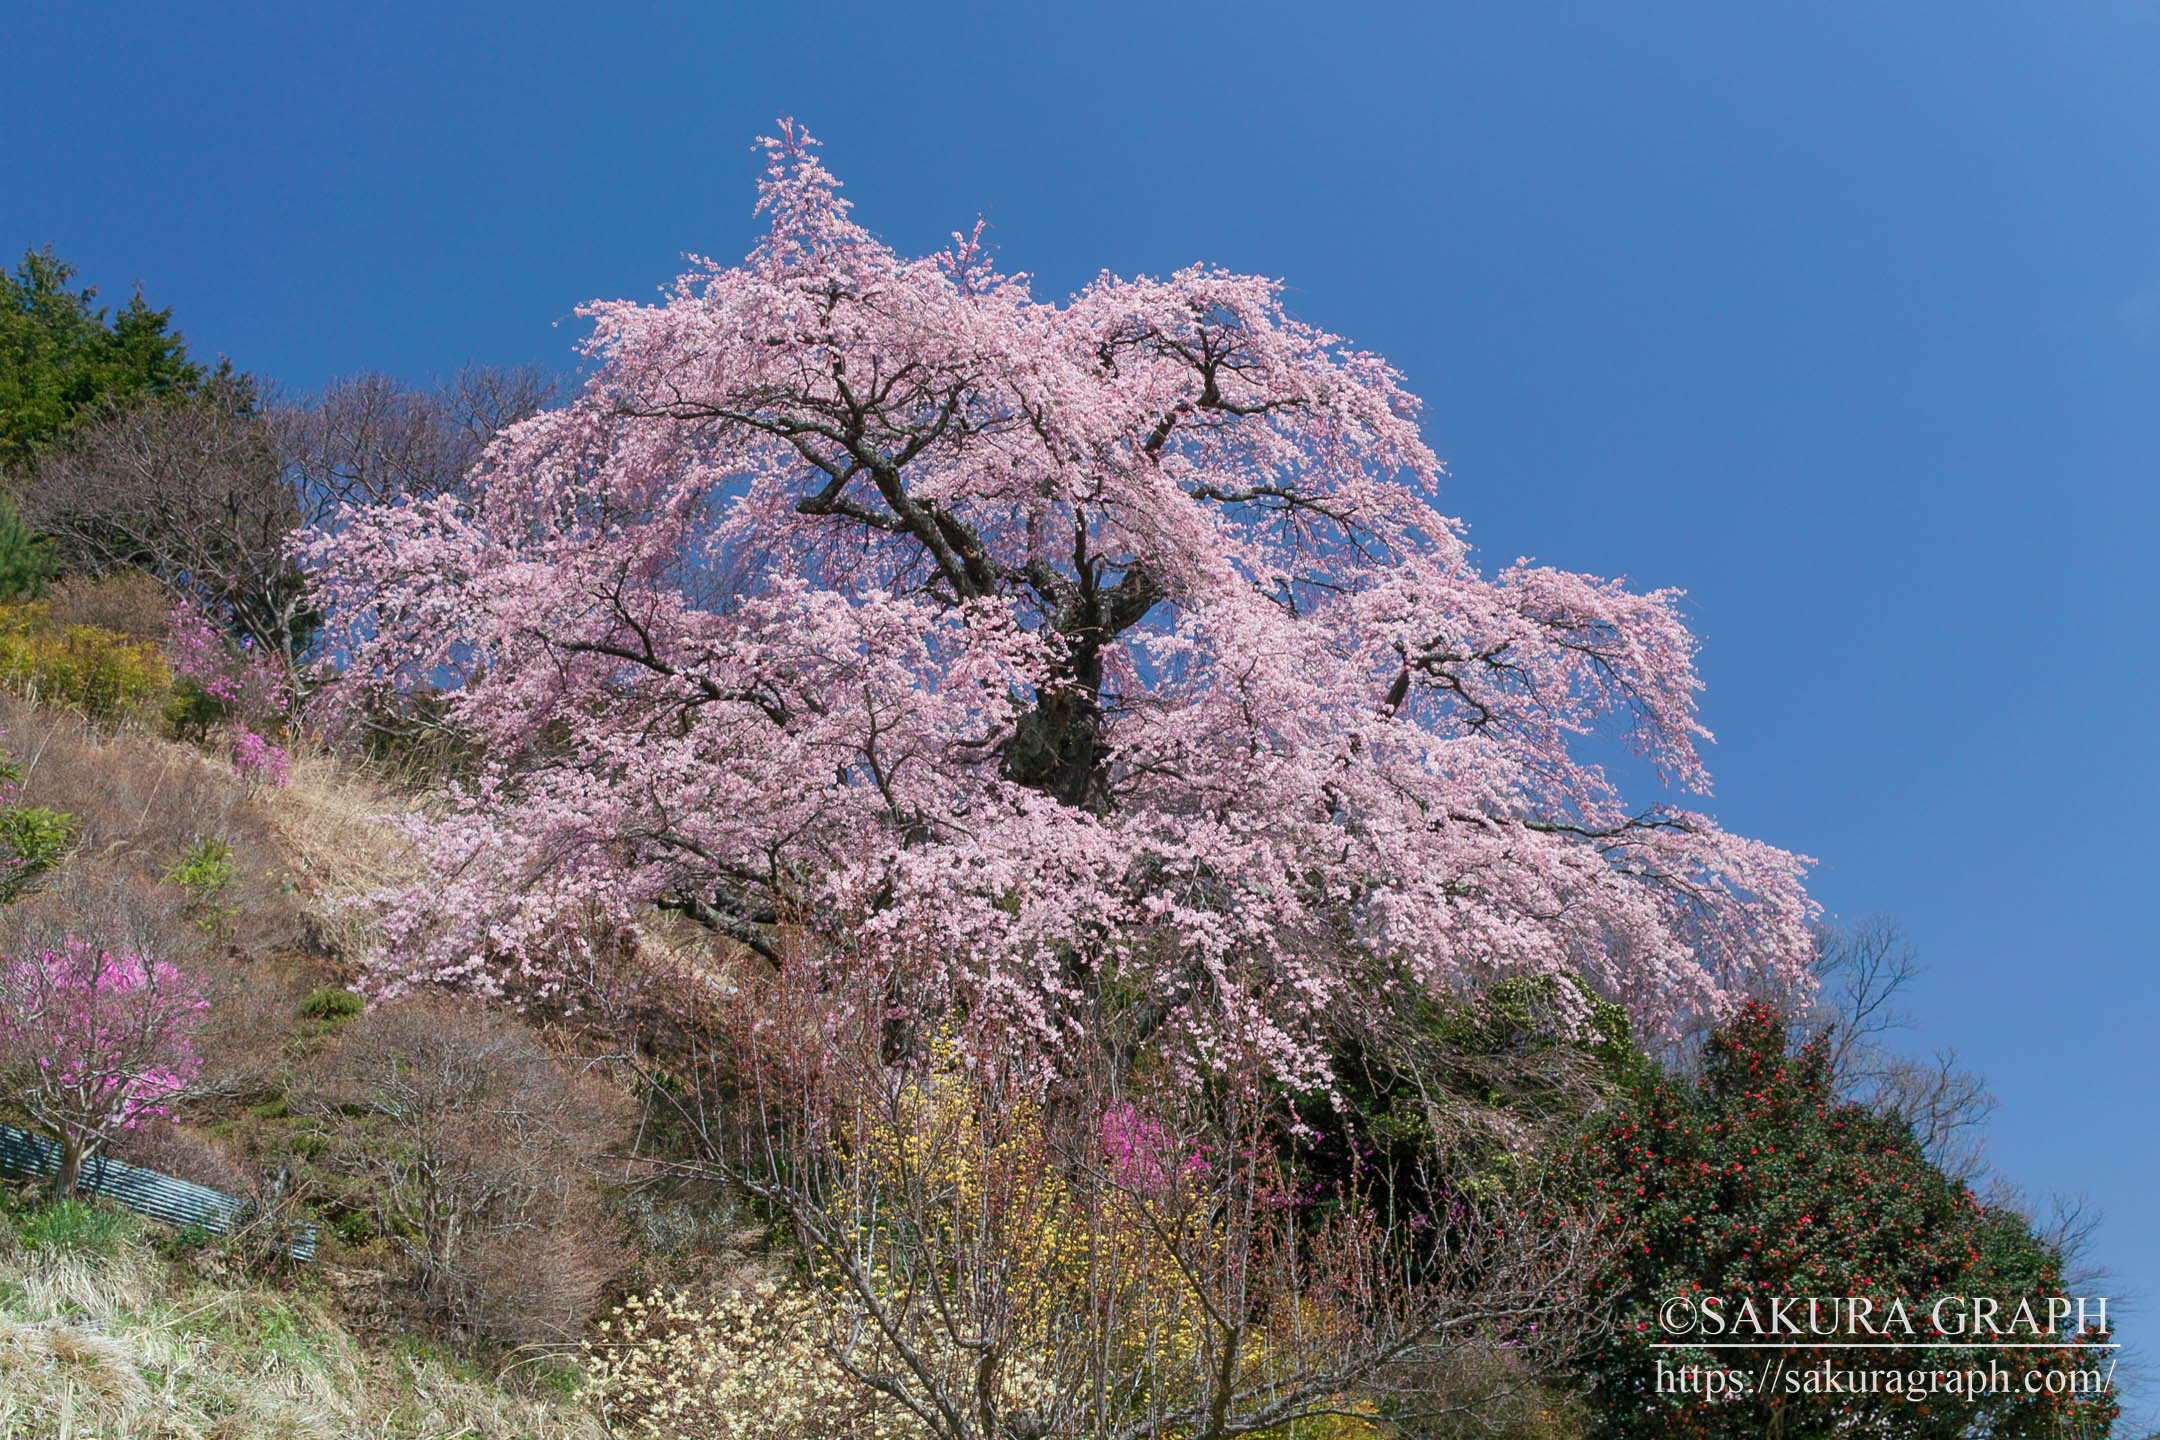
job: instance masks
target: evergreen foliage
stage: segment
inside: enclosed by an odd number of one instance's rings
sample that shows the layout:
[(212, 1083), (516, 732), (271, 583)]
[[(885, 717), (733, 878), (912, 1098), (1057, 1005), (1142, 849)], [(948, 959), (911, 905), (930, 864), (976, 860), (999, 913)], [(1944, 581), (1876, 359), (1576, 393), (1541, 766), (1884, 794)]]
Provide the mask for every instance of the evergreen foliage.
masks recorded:
[[(1883, 1339), (1914, 1345), (1956, 1338), (1932, 1332), (1931, 1309), (1940, 1297), (1996, 1297), (2008, 1304), (2060, 1293), (2063, 1257), (2015, 1211), (1984, 1203), (1929, 1161), (1904, 1120), (1840, 1098), (1831, 1082), (1825, 1038), (1795, 1048), (1785, 1019), (1767, 1005), (1751, 1004), (1709, 1038), (1699, 1079), (1644, 1067), (1584, 1126), (1566, 1160), (1586, 1193), (1608, 1204), (1616, 1249), (1600, 1285), (1615, 1324), (1585, 1368), (1602, 1412), (1598, 1433), (1613, 1440), (1674, 1436), (1857, 1435), (1933, 1440), (1980, 1434), (1995, 1437), (2107, 1433), (2117, 1409), (2111, 1396), (2077, 1403), (2022, 1391), (1969, 1399), (1938, 1393), (1922, 1403), (1897, 1395), (1754, 1394), (1734, 1399), (1656, 1392), (1660, 1365), (1756, 1366), (1762, 1355), (1652, 1348), (1668, 1339), (1660, 1308), (1675, 1296), (1725, 1296), (1728, 1313), (1745, 1297), (1871, 1297), (1879, 1311), (1900, 1296), (1910, 1311), (1915, 1334), (1887, 1333)], [(2072, 1364), (2070, 1351), (1915, 1349), (1909, 1354), (1808, 1348), (1778, 1355), (1786, 1372), (1804, 1373), (1829, 1361), (1836, 1369), (1962, 1370), (1997, 1358), (2014, 1371)], [(2090, 1368), (2097, 1352), (2084, 1351), (2075, 1362)]]
[(49, 542), (33, 533), (23, 522), (12, 500), (0, 492), (0, 603), (39, 599), (59, 570), (58, 560)]
[(116, 315), (95, 304), (96, 288), (71, 289), (75, 269), (48, 249), (28, 251), (13, 275), (0, 275), (0, 470), (20, 472), (74, 420), (105, 403), (137, 396), (191, 391), (204, 379), (204, 369), (188, 358), (184, 337), (170, 329), (171, 310), (152, 309), (138, 291)]

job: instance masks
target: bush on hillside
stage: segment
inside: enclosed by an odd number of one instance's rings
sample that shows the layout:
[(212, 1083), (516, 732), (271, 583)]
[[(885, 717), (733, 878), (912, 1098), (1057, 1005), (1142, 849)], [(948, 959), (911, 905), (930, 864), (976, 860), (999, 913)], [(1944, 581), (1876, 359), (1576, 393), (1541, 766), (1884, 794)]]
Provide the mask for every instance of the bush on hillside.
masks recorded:
[(11, 806), (0, 810), (0, 903), (14, 900), (67, 856), (78, 826), (74, 815), (36, 806)]
[(171, 689), (171, 675), (156, 645), (92, 626), (55, 621), (46, 603), (0, 605), (0, 683), (35, 701), (72, 707), (94, 720), (110, 722), (155, 712)]
[[(1600, 1414), (1597, 1434), (1615, 1440), (1674, 1435), (1747, 1438), (1804, 1422), (1806, 1434), (1860, 1434), (1899, 1440), (2107, 1433), (2115, 1414), (2113, 1397), (1935, 1396), (1924, 1406), (1898, 1394), (1764, 1396), (1736, 1405), (1711, 1396), (1656, 1393), (1660, 1364), (1703, 1363), (1717, 1353), (1661, 1350), (1664, 1302), (1696, 1293), (1725, 1297), (1872, 1297), (1881, 1311), (1902, 1297), (1921, 1333), (1885, 1337), (1926, 1343), (1929, 1310), (1938, 1296), (1996, 1297), (2008, 1315), (2022, 1298), (2060, 1293), (2063, 1257), (2016, 1214), (1987, 1205), (1930, 1161), (1903, 1118), (1839, 1098), (1823, 1037), (1795, 1049), (1785, 1018), (1758, 1002), (1710, 1034), (1699, 1078), (1682, 1078), (1642, 1066), (1612, 1107), (1585, 1122), (1568, 1161), (1583, 1191), (1608, 1205), (1612, 1232), (1625, 1236), (1600, 1281), (1615, 1326), (1586, 1366)], [(1842, 1353), (1794, 1349), (1780, 1357), (1797, 1376)], [(2022, 1364), (2050, 1368), (2067, 1355), (2037, 1348), (2020, 1351)]]
[(604, 1235), (585, 1173), (592, 1157), (618, 1140), (627, 1127), (626, 1106), (606, 1085), (559, 1062), (519, 1021), (472, 1005), (424, 997), (385, 1006), (354, 1020), (296, 1079), (289, 1096), (293, 1110), (316, 1118), (331, 1142), (324, 1166), (366, 1182), (377, 1225), (409, 1262), (420, 1298), (435, 1318), (503, 1344), (569, 1340), (582, 1332), (621, 1260)]

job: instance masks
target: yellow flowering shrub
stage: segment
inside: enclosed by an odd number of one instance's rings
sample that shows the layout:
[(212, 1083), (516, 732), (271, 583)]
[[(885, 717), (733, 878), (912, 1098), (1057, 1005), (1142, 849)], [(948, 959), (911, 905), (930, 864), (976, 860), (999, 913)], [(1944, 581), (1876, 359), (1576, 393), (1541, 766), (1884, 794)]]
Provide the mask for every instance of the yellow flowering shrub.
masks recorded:
[[(1051, 1144), (1040, 1104), (1027, 1094), (1000, 1093), (963, 1077), (942, 1044), (929, 1071), (860, 1116), (847, 1143), (853, 1170), (870, 1184), (849, 1193), (849, 1202), (879, 1217), (861, 1232), (860, 1251), (886, 1288), (928, 1288), (925, 1267), (937, 1267), (940, 1287), (966, 1310), (974, 1330), (1000, 1335), (1007, 1360), (997, 1375), (1001, 1410), (1053, 1408), (1077, 1379), (1082, 1355), (1122, 1375), (1126, 1402), (1143, 1405), (1203, 1358), (1194, 1266), (1222, 1248), (1220, 1221), (1198, 1213), (1165, 1225), (1145, 1197), (1112, 1186)], [(946, 1306), (897, 1307), (920, 1320), (919, 1353), (939, 1355), (960, 1382), (976, 1362), (947, 1332)], [(1175, 1198), (1164, 1195), (1153, 1208), (1175, 1208)]]
[(812, 1297), (798, 1290), (768, 1286), (734, 1291), (714, 1299), (698, 1300), (685, 1294), (633, 1296), (598, 1325), (598, 1337), (587, 1345), (587, 1367), (603, 1413), (614, 1427), (626, 1434), (671, 1440), (912, 1440), (923, 1433), (910, 1414), (848, 1376), (823, 1345), (824, 1314)]
[(44, 603), (0, 605), (0, 682), (35, 700), (74, 706), (96, 719), (110, 720), (149, 709), (161, 702), (171, 688), (171, 674), (156, 645), (87, 625), (64, 625), (52, 619)]
[[(1085, 1124), (1053, 1119), (1033, 1092), (972, 1075), (941, 1042), (923, 1072), (870, 1090), (836, 1148), (841, 1157), (828, 1233), (842, 1237), (849, 1254), (821, 1271), (818, 1298), (841, 1318), (860, 1311), (842, 1270), (851, 1261), (871, 1278), (880, 1309), (901, 1323), (908, 1347), (942, 1377), (948, 1395), (991, 1395), (998, 1414), (1026, 1417), (1015, 1433), (1090, 1435), (1119, 1432), (1201, 1406), (1221, 1381), (1226, 1349), (1236, 1391), (1252, 1397), (1308, 1372), (1318, 1354), (1334, 1352), (1348, 1319), (1325, 1295), (1283, 1285), (1288, 1212), (1266, 1153), (1224, 1166), (1220, 1146), (1238, 1138), (1218, 1130), (1213, 1148), (1119, 1104)], [(1375, 1440), (1381, 1431), (1357, 1414), (1301, 1420), (1264, 1433), (1274, 1440)], [(987, 1346), (1000, 1357), (986, 1378), (980, 1367)], [(1180, 1437), (1187, 1427), (1161, 1422), (1156, 1433)], [(1344, 1410), (1370, 1409), (1342, 1396)]]
[(728, 1122), (711, 1135), (708, 1163), (765, 1204), (792, 1244), (795, 1266), (789, 1286), (704, 1300), (644, 1298), (616, 1317), (595, 1347), (593, 1369), (605, 1414), (624, 1433), (671, 1440), (943, 1437), (1190, 1440), (1211, 1430), (1282, 1440), (1383, 1440), (1392, 1383), (1364, 1383), (1408, 1345), (1423, 1344), (1438, 1293), (1401, 1269), (1411, 1255), (1367, 1205), (1301, 1206), (1269, 1095), (1258, 1087), (1146, 1075), (1097, 1090), (1001, 1062), (995, 1044), (938, 1042), (896, 1063), (883, 1048), (884, 991), (845, 1011), (843, 1027), (778, 983), (744, 1004), (727, 1077)]

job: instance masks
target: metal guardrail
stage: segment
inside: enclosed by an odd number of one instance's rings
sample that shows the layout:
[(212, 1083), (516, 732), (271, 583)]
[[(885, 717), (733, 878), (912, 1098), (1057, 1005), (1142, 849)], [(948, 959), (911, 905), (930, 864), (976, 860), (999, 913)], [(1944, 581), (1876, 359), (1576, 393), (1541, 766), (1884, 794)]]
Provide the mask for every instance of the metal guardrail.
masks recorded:
[[(253, 1203), (219, 1190), (170, 1177), (156, 1171), (111, 1160), (101, 1155), (83, 1162), (78, 1180), (78, 1190), (105, 1198), (164, 1222), (180, 1226), (195, 1225), (213, 1233), (226, 1233), (250, 1221), (258, 1211)], [(43, 1179), (59, 1167), (59, 1147), (50, 1139), (0, 1124), (0, 1171), (33, 1179)], [(311, 1261), (316, 1253), (317, 1233), (313, 1224), (295, 1223), (289, 1252), (296, 1261)]]

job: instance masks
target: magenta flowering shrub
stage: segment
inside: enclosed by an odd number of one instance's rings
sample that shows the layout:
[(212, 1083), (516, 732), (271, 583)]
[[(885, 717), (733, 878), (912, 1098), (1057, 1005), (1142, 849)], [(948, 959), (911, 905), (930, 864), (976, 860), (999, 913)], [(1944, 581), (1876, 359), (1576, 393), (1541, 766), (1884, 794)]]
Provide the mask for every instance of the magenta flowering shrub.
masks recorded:
[(234, 641), (210, 613), (189, 597), (176, 601), (169, 616), (167, 655), (176, 675), (194, 685), (204, 696), (243, 720), (286, 715), (292, 700), (292, 691), (281, 664), (248, 636)]
[(290, 783), (291, 759), (289, 752), (250, 730), (240, 729), (235, 732), (232, 747), (234, 771), (251, 785), (268, 785), (274, 788), (283, 788)]
[(213, 718), (224, 718), (232, 729), (231, 756), (235, 772), (251, 786), (285, 787), (289, 782), (292, 762), (288, 750), (259, 732), (280, 725), (290, 716), (295, 696), (287, 674), (278, 660), (247, 636), (235, 641), (196, 601), (184, 597), (172, 606), (166, 652), (176, 675), (199, 694), (202, 703), (191, 718), (194, 724), (205, 725)]
[(201, 1065), (192, 1041), (207, 1004), (189, 978), (170, 963), (68, 936), (55, 947), (27, 952), (0, 969), (0, 1058), (10, 1077), (12, 1102), (61, 1147), (61, 1164), (52, 1181), (56, 1196), (72, 1193), (81, 1164), (119, 1134), (149, 1118), (166, 1114), (170, 1100), (194, 1079)]
[(1180, 1144), (1178, 1137), (1161, 1121), (1145, 1113), (1128, 1101), (1106, 1107), (1098, 1125), (1107, 1174), (1114, 1184), (1138, 1195), (1162, 1194), (1179, 1177), (1205, 1177), (1209, 1167), (1205, 1155)]

